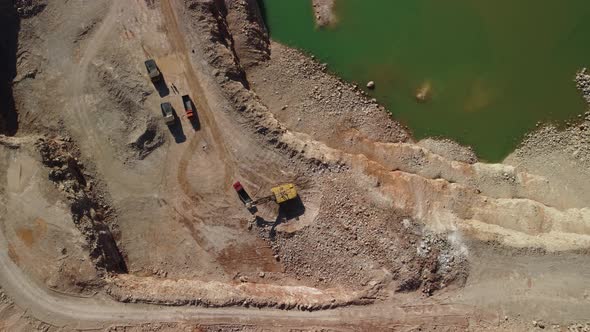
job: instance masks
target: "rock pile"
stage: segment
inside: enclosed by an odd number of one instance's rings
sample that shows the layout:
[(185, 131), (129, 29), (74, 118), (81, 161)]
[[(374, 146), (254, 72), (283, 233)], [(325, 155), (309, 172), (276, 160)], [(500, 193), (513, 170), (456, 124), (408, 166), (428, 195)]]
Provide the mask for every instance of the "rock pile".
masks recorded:
[(371, 282), (390, 278), (397, 282), (397, 291), (409, 291), (420, 290), (428, 295), (454, 281), (463, 282), (466, 276), (467, 267), (466, 258), (442, 235), (429, 234), (417, 223), (394, 210), (388, 210), (378, 206), (360, 188), (356, 188), (343, 177), (327, 174), (321, 177), (321, 181), (331, 182), (321, 187), (330, 189), (323, 193), (325, 198), (322, 203), (320, 212), (313, 224), (295, 233), (278, 233), (273, 239), (271, 229), (273, 225), (261, 225), (259, 232), (260, 236), (269, 238), (272, 247), (285, 267), (287, 272), (304, 282), (309, 280), (314, 287), (345, 286), (352, 289), (361, 289)]

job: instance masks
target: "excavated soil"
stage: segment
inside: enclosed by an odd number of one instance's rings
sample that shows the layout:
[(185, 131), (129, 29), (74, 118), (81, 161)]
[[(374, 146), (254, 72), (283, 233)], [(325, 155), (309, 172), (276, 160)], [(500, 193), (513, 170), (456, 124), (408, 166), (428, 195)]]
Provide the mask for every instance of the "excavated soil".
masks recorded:
[[(256, 1), (171, 0), (122, 2), (101, 0), (86, 2), (19, 1), (6, 7), (3, 34), (3, 66), (8, 66), (1, 102), (7, 107), (0, 120), (0, 137), (0, 218), (7, 261), (0, 260), (0, 282), (9, 294), (38, 294), (29, 290), (39, 286), (54, 293), (39, 293), (42, 299), (2, 297), (0, 311), (5, 329), (32, 327), (55, 331), (59, 326), (100, 328), (111, 331), (161, 331), (187, 329), (207, 331), (318, 330), (514, 330), (560, 326), (578, 329), (589, 314), (588, 296), (590, 232), (590, 167), (590, 116), (584, 116), (564, 130), (542, 125), (502, 164), (481, 164), (472, 150), (449, 140), (428, 139), (417, 142), (385, 109), (356, 86), (338, 79), (310, 56), (270, 40)], [(255, 199), (268, 195), (275, 184), (295, 183), (300, 197), (281, 206), (268, 202), (248, 212), (231, 186), (238, 179)], [(153, 85), (149, 80), (142, 61), (153, 57), (163, 74), (163, 83)], [(335, 1), (313, 1), (319, 26), (335, 22), (327, 15)], [(86, 303), (53, 313), (50, 306), (19, 316), (25, 310), (45, 301), (65, 306), (74, 299)], [(164, 125), (159, 103), (170, 102), (175, 110), (175, 125)], [(180, 95), (189, 94), (196, 108), (197, 120), (186, 119)], [(165, 306), (173, 306), (187, 317), (209, 315), (207, 319), (181, 322)], [(91, 323), (62, 316), (89, 317), (74, 309), (92, 307)], [(14, 290), (9, 287), (15, 268), (25, 273)], [(122, 304), (116, 319), (105, 309)], [(133, 319), (144, 309), (153, 314)], [(581, 72), (578, 81), (583, 93), (585, 88)]]

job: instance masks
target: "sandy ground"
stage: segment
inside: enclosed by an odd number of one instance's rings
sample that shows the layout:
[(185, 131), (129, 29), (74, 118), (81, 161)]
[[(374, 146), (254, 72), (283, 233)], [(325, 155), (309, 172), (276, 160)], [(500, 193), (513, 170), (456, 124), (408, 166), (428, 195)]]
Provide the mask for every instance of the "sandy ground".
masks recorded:
[[(481, 164), (471, 150), (449, 141), (427, 140), (416, 142), (377, 102), (367, 97), (362, 90), (337, 78), (310, 57), (269, 40), (254, 1), (97, 1), (91, 2), (19, 2), (18, 46), (12, 90), (19, 120), (16, 137), (0, 136), (0, 212), (1, 229), (0, 282), (7, 295), (1, 309), (3, 326), (24, 329), (96, 328), (114, 331), (199, 329), (207, 331), (318, 329), (349, 330), (514, 330), (582, 324), (589, 317), (588, 252), (590, 245), (589, 138), (587, 117), (563, 132), (547, 126), (532, 135), (502, 164)], [(254, 216), (245, 209), (230, 185), (238, 179), (253, 197), (266, 196), (274, 185), (291, 181), (298, 187), (301, 201), (292, 206), (261, 205)], [(156, 60), (166, 83), (152, 86), (142, 63), (147, 57)], [(180, 96), (189, 93), (197, 109), (198, 123), (185, 118)], [(159, 103), (171, 102), (178, 118), (170, 128), (163, 123)]]

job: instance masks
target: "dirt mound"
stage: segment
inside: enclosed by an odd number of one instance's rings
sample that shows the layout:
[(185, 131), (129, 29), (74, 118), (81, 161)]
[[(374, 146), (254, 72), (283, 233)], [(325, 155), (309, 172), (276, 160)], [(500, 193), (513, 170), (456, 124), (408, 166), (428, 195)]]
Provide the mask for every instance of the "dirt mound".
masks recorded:
[(352, 292), (342, 289), (332, 289), (320, 290), (308, 287), (298, 286), (281, 286), (265, 284), (245, 283), (235, 285), (217, 282), (204, 282), (197, 280), (181, 280), (162, 279), (147, 277), (142, 278), (125, 275), (120, 275), (108, 280), (110, 286), (108, 291), (110, 295), (122, 302), (137, 302), (173, 305), (192, 305), (210, 307), (221, 307), (240, 306), (262, 308), (268, 307), (282, 309), (316, 310), (329, 309), (355, 304), (366, 304), (374, 301), (379, 285), (374, 283), (368, 286), (366, 291)]
[(151, 117), (144, 125), (146, 126), (142, 128), (137, 128), (130, 134), (130, 138), (132, 141), (129, 145), (136, 153), (136, 159), (143, 159), (165, 142), (165, 137), (160, 127), (160, 121)]

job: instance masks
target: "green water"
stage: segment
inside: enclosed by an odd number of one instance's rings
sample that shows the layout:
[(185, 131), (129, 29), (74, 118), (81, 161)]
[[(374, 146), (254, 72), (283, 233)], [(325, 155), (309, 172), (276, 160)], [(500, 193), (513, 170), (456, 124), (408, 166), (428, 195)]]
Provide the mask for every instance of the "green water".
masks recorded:
[[(310, 0), (263, 0), (265, 17), (273, 39), (314, 54), (320, 61), (328, 63), (330, 70), (346, 79), (363, 85), (371, 79), (378, 85), (371, 94), (390, 109), (395, 119), (407, 125), (418, 139), (431, 136), (449, 137), (474, 148), (482, 160), (499, 161), (512, 151), (527, 132), (534, 129), (537, 121), (563, 122), (587, 110), (572, 81), (577, 69), (590, 64), (590, 1), (586, 0), (382, 0), (337, 0), (336, 11), (339, 21), (335, 28), (315, 29)], [(415, 97), (417, 89), (428, 81), (431, 86), (431, 98), (420, 104)]]

